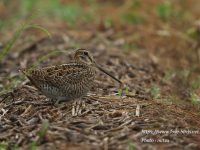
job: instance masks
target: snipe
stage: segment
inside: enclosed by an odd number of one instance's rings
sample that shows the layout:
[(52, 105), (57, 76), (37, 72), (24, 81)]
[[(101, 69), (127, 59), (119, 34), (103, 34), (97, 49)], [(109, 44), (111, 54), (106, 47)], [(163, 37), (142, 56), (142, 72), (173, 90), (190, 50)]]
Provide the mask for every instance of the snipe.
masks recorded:
[(59, 65), (47, 67), (40, 69), (24, 69), (21, 71), (25, 74), (35, 87), (39, 89), (44, 95), (53, 100), (62, 101), (66, 101), (80, 98), (86, 95), (87, 93), (91, 88), (94, 83), (94, 79), (96, 75), (96, 72), (97, 68), (101, 71), (108, 75), (115, 80), (120, 83), (121, 86), (122, 82), (106, 71), (98, 65), (88, 51), (84, 49), (78, 49), (75, 53), (74, 58), (76, 63), (72, 63)]

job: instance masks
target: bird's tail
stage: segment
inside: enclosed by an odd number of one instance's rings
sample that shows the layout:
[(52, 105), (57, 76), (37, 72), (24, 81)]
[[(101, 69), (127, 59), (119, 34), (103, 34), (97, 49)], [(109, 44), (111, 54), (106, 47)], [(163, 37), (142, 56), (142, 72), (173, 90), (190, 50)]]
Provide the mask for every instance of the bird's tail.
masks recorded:
[(39, 88), (39, 87), (36, 82), (32, 75), (31, 76), (32, 72), (32, 69), (19, 69), (19, 72), (22, 72), (31, 82), (35, 87)]

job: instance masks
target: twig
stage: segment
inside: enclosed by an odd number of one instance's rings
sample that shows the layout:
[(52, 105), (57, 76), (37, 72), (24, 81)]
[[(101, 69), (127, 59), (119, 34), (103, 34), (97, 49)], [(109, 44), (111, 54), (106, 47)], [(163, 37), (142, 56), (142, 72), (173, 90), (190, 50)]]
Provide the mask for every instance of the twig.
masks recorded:
[(136, 110), (136, 116), (139, 117), (140, 115), (140, 105), (137, 105)]
[(31, 104), (35, 106), (42, 106), (40, 105), (45, 106), (52, 105), (52, 103), (51, 102), (47, 102), (47, 104), (45, 100), (45, 103), (38, 103), (29, 101), (19, 100), (21, 101), (17, 101), (13, 103), (7, 105), (3, 108), (8, 108), (14, 105), (20, 105), (24, 103), (25, 104)]

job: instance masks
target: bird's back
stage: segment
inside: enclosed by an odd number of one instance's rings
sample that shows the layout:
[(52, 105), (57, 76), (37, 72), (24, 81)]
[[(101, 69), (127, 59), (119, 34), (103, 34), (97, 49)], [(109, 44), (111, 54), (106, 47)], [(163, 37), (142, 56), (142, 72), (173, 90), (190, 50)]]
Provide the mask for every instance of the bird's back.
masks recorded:
[(66, 64), (48, 67), (40, 69), (37, 69), (23, 70), (23, 72), (35, 86), (36, 87), (45, 95), (50, 98), (61, 100), (69, 100), (81, 97), (85, 95), (90, 89), (93, 84), (95, 75), (96, 73), (95, 69), (92, 65), (88, 65), (80, 63), (72, 63), (70, 64)]

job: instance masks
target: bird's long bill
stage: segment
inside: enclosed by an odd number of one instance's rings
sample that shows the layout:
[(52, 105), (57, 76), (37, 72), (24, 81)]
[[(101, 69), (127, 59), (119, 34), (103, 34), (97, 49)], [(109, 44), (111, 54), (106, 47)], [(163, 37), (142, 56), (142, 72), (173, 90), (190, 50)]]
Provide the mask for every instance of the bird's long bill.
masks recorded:
[(99, 66), (99, 65), (95, 63), (95, 64), (98, 69), (106, 74), (115, 80), (121, 85), (122, 85), (122, 82), (118, 79), (105, 70)]

